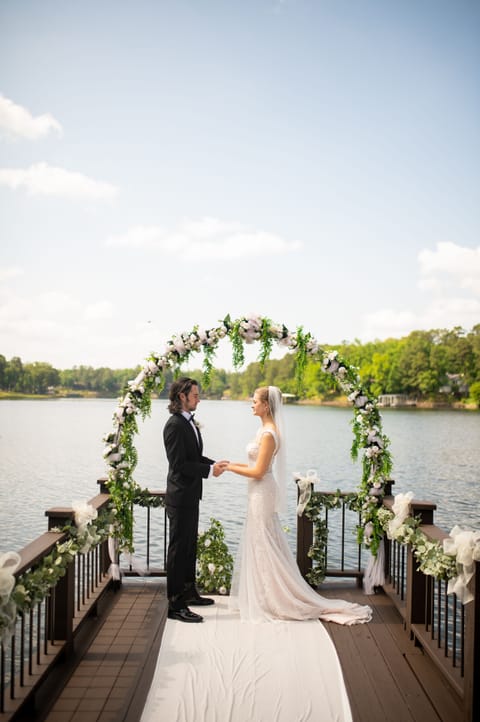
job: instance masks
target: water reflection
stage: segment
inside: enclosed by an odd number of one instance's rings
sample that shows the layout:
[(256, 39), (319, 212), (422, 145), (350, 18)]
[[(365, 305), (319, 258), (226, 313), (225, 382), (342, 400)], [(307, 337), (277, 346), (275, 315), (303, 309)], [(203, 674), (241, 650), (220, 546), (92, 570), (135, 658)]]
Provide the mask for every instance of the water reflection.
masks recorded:
[[(102, 457), (103, 435), (111, 430), (114, 401), (102, 399), (65, 399), (46, 401), (1, 401), (0, 409), (0, 551), (19, 548), (47, 529), (44, 510), (51, 506), (70, 505), (73, 500), (92, 498), (97, 492), (96, 479), (106, 473)], [(383, 413), (384, 430), (390, 438), (394, 464), (395, 493), (413, 491), (416, 498), (435, 502), (438, 508), (435, 517), (437, 524), (448, 530), (456, 523), (480, 529), (480, 415), (474, 412), (399, 410), (385, 409)], [(321, 480), (320, 489), (354, 491), (361, 477), (361, 462), (353, 463), (349, 455), (352, 438), (350, 409), (294, 405), (285, 407), (288, 435), (288, 475), (315, 467)], [(202, 427), (206, 453), (213, 458), (225, 457), (237, 461), (246, 461), (245, 446), (258, 429), (258, 420), (252, 414), (249, 402), (201, 401), (196, 415)], [(200, 524), (206, 528), (211, 516), (223, 521), (229, 547), (235, 551), (246, 504), (246, 480), (228, 473), (219, 478), (205, 481)], [(134, 478), (141, 484), (153, 490), (164, 489), (167, 467), (162, 436), (163, 426), (168, 416), (166, 401), (154, 400), (151, 417), (144, 422), (139, 420), (140, 432), (137, 438), (139, 462)], [(289, 511), (283, 521), (290, 527), (289, 540), (294, 547), (296, 490), (293, 478), (289, 486)]]

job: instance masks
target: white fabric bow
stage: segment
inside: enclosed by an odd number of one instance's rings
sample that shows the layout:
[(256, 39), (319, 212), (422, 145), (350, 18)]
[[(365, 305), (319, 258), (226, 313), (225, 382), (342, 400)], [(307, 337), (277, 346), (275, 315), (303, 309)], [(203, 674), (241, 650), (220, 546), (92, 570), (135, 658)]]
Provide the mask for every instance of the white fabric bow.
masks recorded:
[(458, 526), (454, 526), (450, 533), (449, 537), (443, 540), (443, 548), (445, 553), (450, 556), (456, 556), (457, 576), (449, 580), (447, 590), (447, 594), (455, 593), (461, 602), (465, 604), (473, 600), (473, 595), (468, 588), (468, 584), (473, 576), (475, 571), (475, 561), (480, 561), (480, 532), (465, 530)]
[(85, 501), (72, 502), (72, 508), (74, 512), (74, 520), (77, 527), (81, 532), (85, 532), (85, 527), (98, 517), (98, 512), (93, 506)]
[(310, 499), (313, 486), (315, 483), (319, 483), (320, 480), (315, 469), (308, 469), (305, 476), (301, 476), (299, 472), (294, 472), (293, 476), (297, 483), (300, 492), (299, 499), (297, 506), (297, 515), (302, 517), (304, 510)]
[(0, 554), (0, 599), (8, 599), (15, 585), (15, 579), (14, 574), (21, 562), (21, 556), (17, 553), (12, 551)]
[(410, 491), (405, 494), (396, 494), (392, 510), (395, 516), (388, 524), (387, 535), (389, 539), (395, 539), (399, 529), (403, 524), (405, 520), (409, 515), (410, 511), (410, 504), (414, 496), (413, 492)]

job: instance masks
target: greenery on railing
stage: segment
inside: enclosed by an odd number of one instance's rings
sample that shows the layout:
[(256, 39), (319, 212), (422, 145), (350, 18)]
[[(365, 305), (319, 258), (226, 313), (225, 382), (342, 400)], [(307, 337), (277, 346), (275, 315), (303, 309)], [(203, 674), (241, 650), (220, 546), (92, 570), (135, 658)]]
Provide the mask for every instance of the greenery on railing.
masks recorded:
[(327, 510), (340, 509), (344, 504), (347, 509), (354, 511), (359, 511), (359, 495), (355, 493), (345, 494), (338, 490), (333, 494), (324, 494), (317, 492), (312, 493), (303, 513), (313, 524), (313, 542), (308, 552), (308, 557), (312, 559), (312, 567), (306, 574), (307, 581), (313, 586), (317, 586), (324, 581), (326, 573), (326, 563), (329, 531), (325, 516)]
[(457, 574), (457, 563), (456, 556), (445, 553), (443, 544), (437, 541), (429, 540), (425, 533), (420, 529), (421, 521), (420, 517), (407, 516), (396, 528), (392, 523), (395, 519), (395, 513), (382, 506), (378, 513), (378, 519), (382, 529), (388, 537), (403, 545), (410, 545), (418, 565), (418, 570), (428, 576), (432, 576), (438, 580), (448, 580), (454, 578)]
[[(451, 580), (458, 576), (460, 563), (454, 551), (446, 552), (443, 544), (435, 540), (430, 540), (421, 528), (421, 520), (419, 516), (415, 517), (407, 513), (399, 515), (381, 505), (376, 513), (376, 523), (381, 533), (403, 545), (410, 545), (418, 566), (419, 571), (438, 580)], [(312, 569), (305, 575), (310, 584), (317, 586), (324, 581), (326, 573), (326, 555), (328, 543), (328, 527), (324, 517), (327, 510), (340, 509), (343, 503), (347, 509), (357, 512), (361, 510), (362, 500), (360, 494), (355, 493), (343, 494), (339, 490), (334, 494), (324, 494), (313, 491), (304, 511), (304, 515), (312, 522), (314, 531), (313, 542), (308, 552), (308, 557), (312, 559)], [(473, 552), (473, 557), (480, 559), (480, 541), (472, 535)], [(411, 497), (407, 497), (406, 502), (407, 508)], [(405, 495), (398, 495), (398, 500)]]
[(108, 538), (110, 527), (113, 521), (113, 516), (110, 510), (102, 510), (98, 516), (93, 507), (85, 506), (89, 515), (87, 522), (84, 517), (77, 525), (69, 524), (51, 531), (66, 534), (67, 539), (56, 543), (50, 552), (33, 568), (15, 579), (11, 569), (0, 569), (0, 642), (5, 642), (13, 631), (18, 615), (28, 610), (45, 599), (58, 582), (65, 574), (68, 566), (78, 554), (85, 554)]

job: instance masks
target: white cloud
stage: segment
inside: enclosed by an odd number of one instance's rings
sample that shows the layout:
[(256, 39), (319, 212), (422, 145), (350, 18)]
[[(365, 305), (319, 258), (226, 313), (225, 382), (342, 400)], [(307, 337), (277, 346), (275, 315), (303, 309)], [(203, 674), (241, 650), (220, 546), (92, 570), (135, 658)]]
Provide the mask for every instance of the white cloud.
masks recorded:
[(27, 295), (13, 294), (4, 289), (0, 293), (0, 353), (8, 358), (19, 356), (24, 362), (45, 361), (58, 368), (69, 368), (75, 365), (105, 366), (122, 368), (142, 363), (149, 351), (158, 346), (158, 331), (153, 324), (134, 320), (127, 324), (123, 315), (115, 314), (115, 305), (106, 299), (85, 303), (73, 295), (57, 291)]
[(49, 113), (43, 114), (35, 117), (24, 107), (16, 104), (12, 100), (0, 95), (0, 134), (9, 138), (24, 138), (28, 140), (36, 140), (48, 135), (52, 130), (62, 136), (63, 130), (59, 122)]
[(419, 311), (408, 310), (404, 311), (397, 311), (393, 309), (383, 309), (364, 316), (364, 329), (362, 339), (384, 339), (390, 337), (397, 338), (408, 334), (414, 330), (446, 329), (458, 326), (468, 330), (480, 322), (480, 299), (445, 298), (432, 301)]
[(289, 241), (276, 234), (260, 230), (252, 230), (236, 222), (224, 222), (215, 218), (205, 217), (198, 220), (185, 220), (170, 232), (159, 226), (136, 226), (131, 228), (123, 235), (109, 237), (105, 243), (110, 246), (151, 249), (157, 250), (189, 260), (206, 259), (228, 259), (246, 257), (283, 254), (299, 250), (303, 244), (298, 241)]
[(41, 162), (24, 169), (18, 168), (0, 168), (0, 184), (15, 190), (23, 187), (30, 193), (66, 197), (73, 199), (109, 200), (114, 198), (119, 190), (114, 185), (101, 181), (97, 181), (77, 172), (73, 172), (60, 168), (51, 166), (45, 162)]
[(451, 242), (439, 242), (435, 251), (425, 249), (420, 252), (418, 258), (420, 266), (420, 272), (423, 277), (419, 283), (423, 289), (426, 284), (434, 285), (440, 290), (444, 290), (454, 286), (480, 295), (480, 246), (476, 248), (463, 247)]
[(1, 268), (0, 266), (0, 282), (19, 276), (23, 274), (23, 270), (19, 267), (15, 266), (7, 267)]
[(468, 248), (449, 242), (440, 242), (434, 251), (423, 249), (418, 256), (420, 278), (417, 286), (423, 291), (426, 301), (417, 309), (404, 309), (400, 311), (390, 308), (380, 309), (364, 316), (364, 338), (382, 338), (406, 335), (413, 330), (426, 330), (459, 326), (468, 330), (480, 322), (480, 248)]
[(104, 300), (87, 306), (82, 317), (86, 320), (104, 320), (112, 318), (114, 314), (114, 307), (112, 303), (108, 301)]
[[(114, 318), (114, 304), (106, 300), (99, 300), (84, 304), (79, 298), (67, 293), (54, 291), (29, 295), (14, 294), (4, 289), (0, 294), (0, 353), (7, 357), (20, 356), (24, 362), (45, 361), (61, 369), (81, 364), (112, 365), (112, 349), (120, 348), (127, 355), (137, 343), (141, 352), (136, 363), (140, 363), (145, 356), (151, 344), (147, 344), (145, 335), (132, 325), (128, 338), (124, 338), (123, 319), (113, 319), (107, 330), (104, 320)], [(124, 361), (119, 361), (117, 365), (122, 368)]]

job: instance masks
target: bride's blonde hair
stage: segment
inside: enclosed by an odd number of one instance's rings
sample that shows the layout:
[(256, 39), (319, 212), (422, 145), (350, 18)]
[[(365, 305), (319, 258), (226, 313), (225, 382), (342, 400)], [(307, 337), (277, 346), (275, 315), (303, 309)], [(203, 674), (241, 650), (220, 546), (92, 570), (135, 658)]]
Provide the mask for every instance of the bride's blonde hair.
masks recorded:
[(265, 402), (269, 406), (269, 410), (271, 414), (271, 408), (269, 402), (269, 387), (267, 386), (257, 387), (256, 391), (261, 401)]

